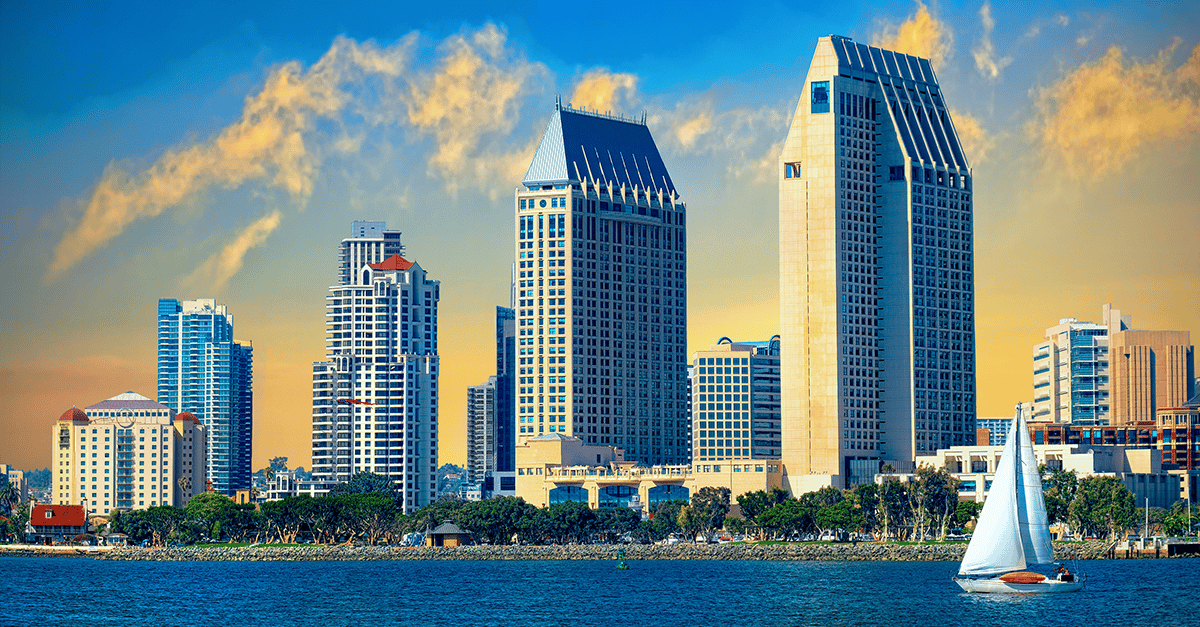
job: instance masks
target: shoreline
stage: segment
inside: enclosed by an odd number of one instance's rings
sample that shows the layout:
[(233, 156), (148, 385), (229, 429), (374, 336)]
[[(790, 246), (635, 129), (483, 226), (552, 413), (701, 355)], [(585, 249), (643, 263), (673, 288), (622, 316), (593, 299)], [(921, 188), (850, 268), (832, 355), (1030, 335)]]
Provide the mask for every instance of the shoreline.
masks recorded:
[[(901, 544), (862, 542), (857, 545), (804, 543), (784, 544), (739, 544), (709, 545), (685, 543), (670, 545), (597, 545), (419, 547), (325, 545), (278, 547), (164, 547), (160, 548), (0, 546), (0, 557), (83, 557), (100, 560), (137, 561), (525, 561), (616, 560), (618, 551), (624, 548), (626, 561), (663, 560), (805, 561), (961, 561), (968, 544)], [(1055, 554), (1059, 561), (1109, 559), (1107, 552), (1111, 542), (1056, 543)], [(1126, 557), (1118, 552), (1113, 559), (1155, 559), (1155, 554)], [(1198, 556), (1186, 555), (1168, 557), (1164, 554), (1163, 559)]]
[[(735, 560), (758, 561), (961, 561), (967, 543), (918, 545), (862, 542), (857, 545), (804, 543), (786, 544), (735, 544), (713, 545), (682, 543), (671, 545), (599, 545), (420, 547), (326, 545), (283, 547), (189, 547), (151, 548), (111, 547), (0, 547), (0, 556), (61, 557), (88, 557), (101, 560), (140, 561), (270, 561), (447, 560), (451, 561), (576, 560), (617, 560), (617, 551), (624, 548), (626, 560)], [(1105, 559), (1109, 542), (1088, 542), (1055, 545), (1056, 559), (1069, 560), (1073, 551), (1079, 560)]]

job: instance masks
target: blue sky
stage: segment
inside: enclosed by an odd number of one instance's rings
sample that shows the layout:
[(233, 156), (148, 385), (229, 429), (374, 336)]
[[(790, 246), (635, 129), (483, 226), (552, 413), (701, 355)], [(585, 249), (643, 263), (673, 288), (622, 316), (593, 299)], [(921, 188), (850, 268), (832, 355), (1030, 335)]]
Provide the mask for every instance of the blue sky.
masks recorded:
[[(332, 277), (333, 249), (353, 218), (378, 218), (403, 231), (409, 254), (442, 281), (443, 457), (461, 462), (464, 388), (489, 375), (488, 320), (494, 304), (504, 304), (511, 251), (512, 195), (558, 93), (564, 100), (636, 115), (644, 111), (690, 214), (689, 349), (703, 349), (718, 338), (765, 339), (778, 329), (775, 159), (818, 37), (834, 33), (932, 58), (975, 172), (981, 415), (1001, 415), (1032, 396), (1028, 349), (1062, 316), (1097, 320), (1102, 303), (1112, 302), (1145, 328), (1200, 330), (1200, 256), (1195, 245), (1200, 193), (1200, 4), (1158, 3), (1131, 9), (1120, 3), (756, 3), (347, 3), (118, 3), (8, 3), (0, 11), (0, 207), (7, 227), (0, 235), (0, 430), (15, 435), (0, 443), (0, 458), (27, 468), (49, 462), (44, 427), (71, 405), (87, 405), (129, 389), (154, 396), (154, 301), (160, 297), (217, 297), (235, 313), (237, 334), (256, 346), (256, 466), (281, 453), (307, 464), (309, 362), (322, 358), (321, 298)], [(704, 280), (713, 265), (721, 265), (729, 281)], [(284, 78), (303, 86), (301, 97), (278, 88)]]

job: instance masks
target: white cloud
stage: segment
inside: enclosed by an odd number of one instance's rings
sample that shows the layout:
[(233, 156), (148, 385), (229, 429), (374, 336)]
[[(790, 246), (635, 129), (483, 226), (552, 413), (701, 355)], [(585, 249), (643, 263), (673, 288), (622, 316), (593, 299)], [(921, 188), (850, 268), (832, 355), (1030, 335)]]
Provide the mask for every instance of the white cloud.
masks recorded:
[(995, 22), (991, 14), (990, 3), (985, 1), (979, 12), (983, 29), (983, 34), (978, 44), (972, 51), (976, 67), (981, 75), (993, 81), (999, 78), (1001, 71), (1014, 61), (1012, 57), (1005, 57), (997, 58), (994, 49), (991, 36), (995, 26)]

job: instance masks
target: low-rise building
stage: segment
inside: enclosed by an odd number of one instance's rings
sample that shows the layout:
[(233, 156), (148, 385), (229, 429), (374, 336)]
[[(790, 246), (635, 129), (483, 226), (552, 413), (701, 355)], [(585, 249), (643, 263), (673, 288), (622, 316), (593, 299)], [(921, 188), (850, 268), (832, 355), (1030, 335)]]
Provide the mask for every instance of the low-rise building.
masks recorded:
[[(1159, 451), (1149, 448), (1135, 448), (1118, 446), (1057, 444), (1032, 446), (1039, 464), (1053, 470), (1075, 471), (1080, 478), (1088, 476), (1112, 476), (1120, 479), (1142, 505), (1148, 497), (1150, 506), (1168, 507), (1179, 499), (1180, 491), (1180, 478), (1163, 470)], [(959, 500), (983, 502), (990, 488), (1003, 451), (1003, 446), (958, 446), (936, 451), (934, 455), (918, 457), (916, 464), (945, 469), (959, 480)], [(882, 481), (895, 475), (877, 475), (877, 481)]]
[(87, 533), (88, 529), (87, 516), (87, 511), (83, 505), (69, 505), (47, 504), (45, 505), (35, 505), (31, 510), (29, 520), (26, 527), (26, 541), (36, 544), (50, 544), (60, 542), (69, 541), (77, 535)]
[(645, 513), (653, 512), (661, 501), (686, 499), (704, 487), (724, 487), (730, 489), (732, 504), (740, 494), (783, 486), (779, 460), (740, 458), (676, 465), (639, 466), (635, 462), (625, 460), (623, 450), (615, 447), (588, 445), (578, 438), (556, 433), (534, 437), (517, 446), (517, 496), (538, 507), (573, 501), (584, 502), (593, 508), (630, 507)]

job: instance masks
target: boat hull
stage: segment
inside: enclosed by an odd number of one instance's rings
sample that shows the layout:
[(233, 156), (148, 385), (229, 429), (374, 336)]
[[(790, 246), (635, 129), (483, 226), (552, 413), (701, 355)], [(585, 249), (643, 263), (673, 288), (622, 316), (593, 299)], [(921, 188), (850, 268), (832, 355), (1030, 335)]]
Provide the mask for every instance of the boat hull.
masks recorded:
[(1076, 592), (1082, 589), (1085, 581), (1084, 577), (1080, 576), (1073, 581), (1065, 582), (1049, 579), (1042, 582), (1029, 584), (1004, 582), (997, 578), (973, 579), (955, 577), (954, 581), (966, 592), (977, 593), (1035, 594), (1042, 594)]

